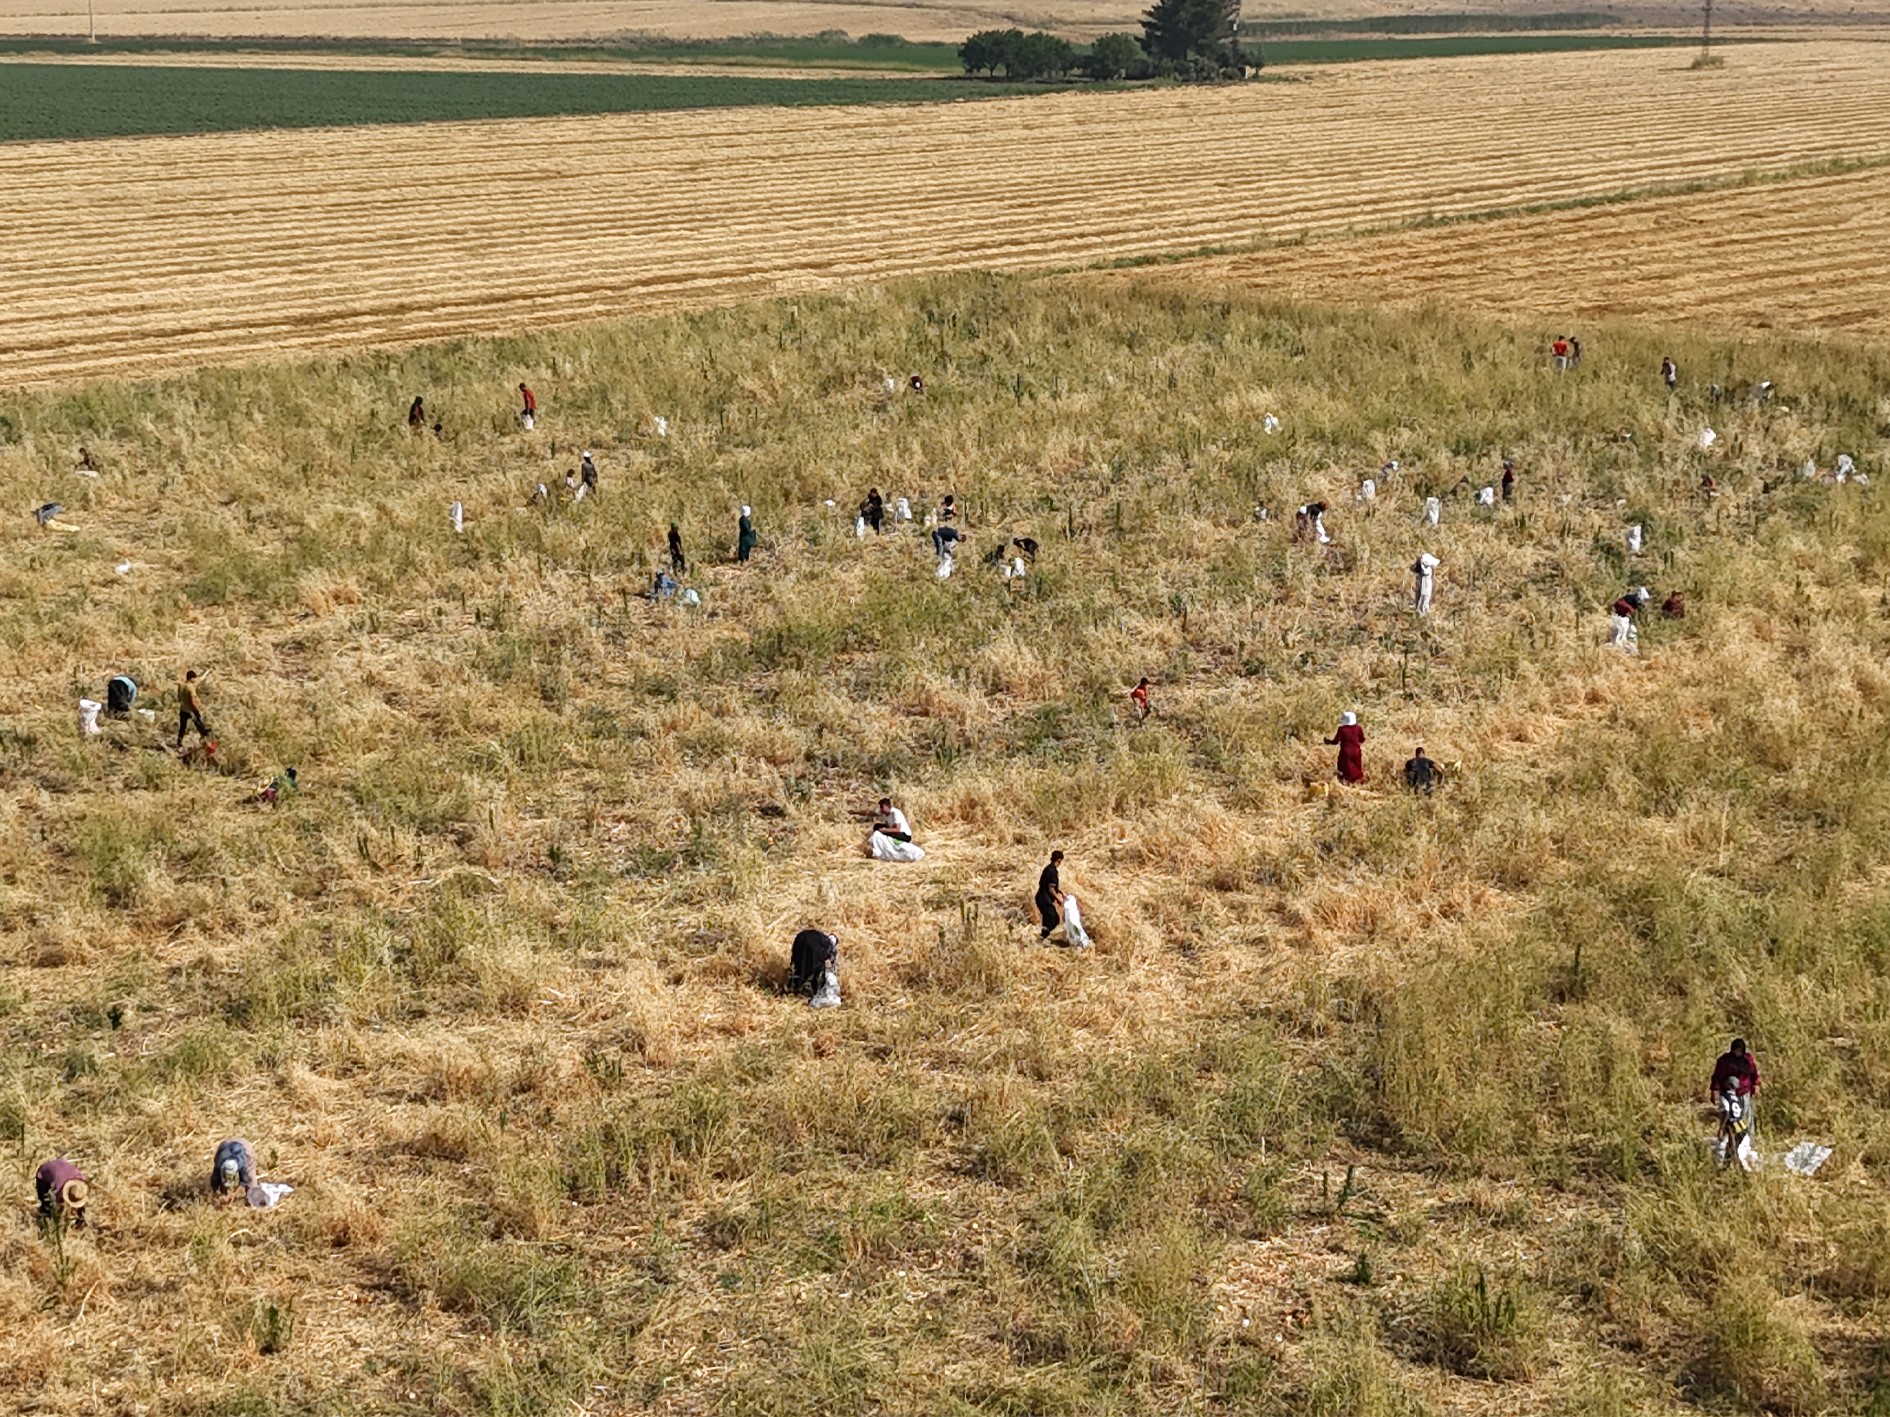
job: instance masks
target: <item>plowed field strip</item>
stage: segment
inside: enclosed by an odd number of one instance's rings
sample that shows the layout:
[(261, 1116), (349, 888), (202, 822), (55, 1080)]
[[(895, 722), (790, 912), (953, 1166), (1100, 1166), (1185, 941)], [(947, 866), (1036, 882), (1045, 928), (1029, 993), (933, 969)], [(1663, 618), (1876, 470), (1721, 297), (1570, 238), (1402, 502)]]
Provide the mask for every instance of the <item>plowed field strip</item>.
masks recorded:
[(854, 278), (973, 266), (1033, 268), (1309, 235), (1780, 169), (1837, 157), (1890, 157), (1890, 70), (1868, 44), (1804, 44), (1745, 48), (1725, 71), (1693, 75), (1674, 54), (1623, 53), (1349, 66), (1304, 83), (1209, 90), (1070, 95), (915, 109), (746, 110), (0, 147), (0, 235), (13, 279), (0, 318), (0, 382), (55, 382), (259, 355), (476, 333), (805, 288)]
[(1222, 289), (1233, 286), (1292, 297), (1413, 303), (1433, 301), (1509, 314), (1588, 318), (1622, 316), (1753, 329), (1822, 329), (1890, 336), (1890, 171), (1874, 169), (1754, 188), (1399, 232), (1195, 261), (1107, 276)]

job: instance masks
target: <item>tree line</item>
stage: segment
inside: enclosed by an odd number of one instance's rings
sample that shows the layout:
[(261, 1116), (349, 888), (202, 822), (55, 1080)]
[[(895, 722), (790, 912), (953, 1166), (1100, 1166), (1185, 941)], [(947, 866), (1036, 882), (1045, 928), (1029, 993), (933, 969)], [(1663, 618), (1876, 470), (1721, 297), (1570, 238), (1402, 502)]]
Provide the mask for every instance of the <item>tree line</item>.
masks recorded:
[(1239, 0), (1158, 0), (1144, 15), (1141, 35), (1119, 32), (1099, 37), (1086, 51), (1055, 35), (1011, 29), (978, 31), (959, 46), (959, 56), (968, 75), (1029, 81), (1079, 76), (1100, 81), (1159, 78), (1205, 81), (1242, 77), (1257, 64), (1244, 53), (1238, 39)]

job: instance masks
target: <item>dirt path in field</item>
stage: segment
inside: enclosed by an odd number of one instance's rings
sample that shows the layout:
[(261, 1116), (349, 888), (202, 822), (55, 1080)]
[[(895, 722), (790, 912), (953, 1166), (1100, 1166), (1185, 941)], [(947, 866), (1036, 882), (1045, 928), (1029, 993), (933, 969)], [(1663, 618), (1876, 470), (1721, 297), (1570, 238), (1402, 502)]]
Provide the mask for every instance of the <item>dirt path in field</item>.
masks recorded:
[[(1675, 52), (1590, 53), (1341, 66), (1293, 82), (1220, 89), (1065, 95), (912, 108), (760, 109), (0, 146), (0, 228), (14, 280), (0, 324), (0, 383), (50, 383), (256, 357), (544, 326), (932, 270), (1045, 268), (1310, 236), (1795, 167), (1830, 159), (1890, 156), (1890, 70), (1873, 44), (1798, 44), (1742, 48), (1724, 70), (1695, 74)], [(1779, 235), (1771, 260), (1828, 287), (1879, 278), (1884, 246), (1822, 245), (1806, 233)], [(1685, 314), (1685, 289), (1666, 308)]]

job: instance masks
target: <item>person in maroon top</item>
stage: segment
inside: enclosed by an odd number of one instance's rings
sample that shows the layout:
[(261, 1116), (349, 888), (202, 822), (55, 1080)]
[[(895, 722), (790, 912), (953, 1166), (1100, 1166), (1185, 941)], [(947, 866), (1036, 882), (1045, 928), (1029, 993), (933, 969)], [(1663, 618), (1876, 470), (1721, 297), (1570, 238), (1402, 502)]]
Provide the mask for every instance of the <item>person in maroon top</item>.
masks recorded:
[(1755, 1094), (1761, 1084), (1759, 1071), (1744, 1038), (1733, 1038), (1726, 1053), (1720, 1056), (1715, 1065), (1709, 1086), (1709, 1099), (1716, 1099), (1730, 1088), (1737, 1096), (1748, 1098)]
[(1355, 712), (1347, 712), (1342, 715), (1340, 724), (1334, 736), (1326, 741), (1327, 745), (1338, 745), (1337, 775), (1342, 782), (1353, 783), (1363, 782), (1364, 777), (1362, 757), (1363, 730), (1358, 726)]
[(40, 1213), (45, 1218), (62, 1220), (76, 1228), (84, 1226), (88, 1179), (75, 1164), (62, 1157), (43, 1162), (35, 1174), (35, 1187)]
[(517, 386), (523, 398), (522, 419), (529, 426), (535, 419), (537, 408), (535, 396), (526, 384), (522, 382)]
[(1552, 341), (1551, 348), (1554, 367), (1557, 372), (1564, 372), (1569, 367), (1570, 345), (1566, 337), (1559, 335)]

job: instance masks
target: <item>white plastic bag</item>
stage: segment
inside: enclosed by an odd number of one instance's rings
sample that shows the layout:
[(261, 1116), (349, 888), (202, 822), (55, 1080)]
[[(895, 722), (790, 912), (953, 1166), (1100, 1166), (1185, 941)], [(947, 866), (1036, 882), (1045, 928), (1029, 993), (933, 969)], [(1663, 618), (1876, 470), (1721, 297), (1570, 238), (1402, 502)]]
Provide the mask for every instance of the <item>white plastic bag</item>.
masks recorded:
[(1065, 891), (1062, 903), (1065, 933), (1067, 940), (1073, 947), (1086, 949), (1091, 947), (1092, 942), (1085, 929), (1078, 900), (1074, 893)]
[(1717, 440), (1718, 435), (1710, 426), (1703, 429), (1698, 440), (1698, 447), (1703, 451), (1710, 449)]
[(1478, 504), (1484, 507), (1494, 507), (1496, 500), (1496, 494), (1494, 486), (1485, 486), (1478, 491), (1476, 498)]
[(80, 732), (85, 736), (96, 736), (101, 732), (98, 722), (99, 715), (103, 707), (102, 703), (82, 697), (78, 700)]
[(463, 532), (463, 506), (461, 502), (456, 500), (450, 504), (449, 513), (452, 528), (456, 534)]
[(1626, 530), (1625, 537), (1627, 550), (1630, 554), (1638, 555), (1642, 552), (1644, 541), (1642, 524), (1630, 524)]
[(873, 859), (886, 862), (911, 863), (924, 859), (925, 853), (916, 843), (900, 841), (879, 831), (874, 831), (868, 837), (868, 851)]
[(954, 567), (953, 559), (949, 554), (940, 559), (936, 572), (936, 577), (941, 580), (947, 579), (952, 575)]
[(1428, 496), (1425, 503), (1425, 522), (1432, 527), (1438, 527), (1441, 514), (1441, 499), (1435, 496)]

